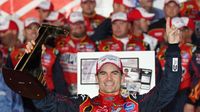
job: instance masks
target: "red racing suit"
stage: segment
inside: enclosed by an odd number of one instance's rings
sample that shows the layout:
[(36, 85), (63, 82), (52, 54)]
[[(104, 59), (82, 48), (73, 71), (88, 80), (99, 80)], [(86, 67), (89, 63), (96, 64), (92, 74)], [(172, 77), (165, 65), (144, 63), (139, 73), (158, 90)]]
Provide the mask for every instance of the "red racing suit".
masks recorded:
[(83, 14), (86, 27), (87, 31), (87, 35), (90, 36), (93, 34), (94, 34), (94, 29), (98, 27), (100, 23), (101, 24), (104, 20), (106, 18), (98, 14), (94, 13), (92, 16), (88, 16)]
[[(40, 100), (34, 100), (34, 102), (35, 106), (43, 111), (54, 112), (156, 112), (162, 108), (170, 102), (174, 97), (178, 89), (181, 79), (181, 62), (180, 49), (179, 49), (177, 44), (173, 45), (170, 45), (167, 50), (166, 53), (166, 67), (165, 71), (166, 75), (155, 88), (148, 93), (143, 95), (130, 95), (129, 97), (125, 98), (119, 95), (113, 96), (106, 94), (104, 94), (100, 92), (98, 96), (91, 98), (89, 96), (85, 95), (79, 95), (72, 97), (65, 96), (58, 93), (48, 93), (48, 94), (44, 99)], [(57, 80), (55, 83), (59, 83), (62, 78)]]
[(136, 41), (133, 37), (129, 36), (128, 39), (128, 41), (126, 45), (125, 45), (119, 40), (115, 37), (113, 36), (106, 40), (102, 40), (99, 44), (98, 49), (100, 51), (143, 51), (148, 50), (148, 47), (146, 43), (142, 41)]
[(60, 63), (63, 69), (65, 81), (66, 81), (70, 88), (68, 89), (73, 93), (71, 94), (76, 94), (73, 92), (76, 92), (77, 78), (77, 52), (94, 52), (96, 49), (95, 43), (94, 42), (90, 40), (88, 36), (86, 36), (80, 39), (71, 38), (69, 35), (68, 37), (61, 39), (59, 43), (58, 41), (56, 46), (59, 51), (61, 56), (60, 57)]
[[(182, 3), (180, 11), (181, 16), (185, 16), (190, 18), (194, 20), (195, 24), (195, 30), (196, 38), (199, 39), (200, 39), (200, 35), (199, 37), (200, 33), (200, 7), (198, 7), (197, 2), (199, 0), (189, 0), (186, 2)], [(194, 43), (199, 44), (197, 43), (196, 42), (196, 40), (192, 40), (194, 41)]]
[[(191, 76), (189, 66), (190, 68), (190, 63), (192, 59), (192, 54), (193, 46), (190, 44), (180, 44), (179, 46), (181, 50), (182, 64), (182, 78), (181, 83), (179, 89), (180, 90), (182, 90), (190, 87), (191, 81)], [(157, 57), (160, 62), (162, 69), (163, 71), (165, 68), (165, 66), (164, 66), (166, 62), (164, 59), (166, 50), (167, 48), (167, 46), (163, 46), (157, 54)]]

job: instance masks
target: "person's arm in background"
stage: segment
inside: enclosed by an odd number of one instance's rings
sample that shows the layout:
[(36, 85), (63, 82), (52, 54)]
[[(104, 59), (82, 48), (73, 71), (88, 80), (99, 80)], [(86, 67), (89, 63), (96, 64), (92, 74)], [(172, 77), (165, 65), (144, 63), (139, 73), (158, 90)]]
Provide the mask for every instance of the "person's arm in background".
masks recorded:
[(90, 38), (92, 39), (92, 40), (96, 42), (97, 41), (103, 40), (107, 38), (105, 37), (112, 36), (112, 30), (111, 19), (109, 18), (105, 19), (95, 30), (93, 36), (92, 34)]
[(169, 103), (174, 97), (177, 91), (178, 91), (179, 85), (181, 81), (181, 76), (182, 72), (181, 65), (181, 60), (180, 49), (178, 46), (178, 44), (180, 40), (180, 34), (179, 30), (172, 26), (171, 28), (169, 25), (169, 17), (168, 19), (166, 31), (168, 36), (168, 44), (169, 42), (168, 48), (165, 55), (165, 59), (166, 61), (164, 74), (165, 74), (158, 85), (156, 85), (156, 87), (148, 93), (144, 95), (139, 97), (139, 100), (140, 112), (157, 112)]

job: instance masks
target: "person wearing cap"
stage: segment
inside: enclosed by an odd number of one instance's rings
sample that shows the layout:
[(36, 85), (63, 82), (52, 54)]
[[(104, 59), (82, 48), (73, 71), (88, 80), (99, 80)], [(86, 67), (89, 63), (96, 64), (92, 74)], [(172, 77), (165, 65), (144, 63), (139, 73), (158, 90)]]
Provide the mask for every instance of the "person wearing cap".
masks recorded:
[[(95, 76), (99, 86), (99, 95), (93, 98), (86, 95), (79, 95), (72, 97), (62, 95), (58, 93), (48, 93), (46, 97), (40, 100), (34, 100), (35, 106), (43, 111), (69, 112), (84, 112), (88, 111), (91, 112), (104, 111), (108, 112), (117, 111), (121, 112), (125, 111), (144, 112), (156, 112), (169, 103), (173, 98), (178, 89), (179, 84), (181, 80), (181, 74), (182, 70), (181, 65), (180, 50), (178, 46), (180, 39), (181, 32), (174, 27), (170, 27), (169, 22), (169, 18), (167, 24), (167, 30), (169, 46), (166, 52), (166, 67), (165, 71), (166, 75), (162, 80), (159, 85), (152, 90), (148, 93), (143, 95), (131, 95), (125, 98), (120, 95), (120, 87), (123, 81), (123, 66), (121, 60), (113, 54), (114, 55), (106, 55), (99, 58), (96, 63), (96, 76)], [(30, 53), (34, 43), (28, 43), (26, 49), (26, 53)], [(54, 83), (58, 83), (64, 79), (61, 76), (60, 79), (56, 79)]]
[(15, 21), (11, 20), (11, 19), (2, 18), (1, 17), (2, 21), (0, 21), (0, 59), (1, 63), (0, 72), (0, 107), (2, 112), (4, 111), (5, 112), (9, 111), (12, 112), (14, 111), (19, 112), (24, 112), (23, 104), (21, 96), (10, 89), (6, 84), (3, 78), (2, 72), (1, 69), (3, 68), (1, 67), (6, 65), (8, 56), (9, 54), (13, 49), (14, 48), (19, 46), (20, 44), (18, 37), (19, 30), (18, 26)]
[(198, 41), (197, 48), (194, 52), (193, 55), (191, 63), (191, 67), (193, 74), (191, 87), (191, 91), (189, 95), (189, 102), (188, 100), (187, 104), (185, 104), (184, 108), (184, 112), (199, 112), (200, 110), (200, 88), (199, 90), (200, 86), (200, 61), (199, 62), (200, 58), (200, 41)]
[(64, 77), (66, 81), (69, 86), (68, 88), (72, 96), (73, 95), (77, 93), (77, 63), (76, 59), (77, 55), (77, 52), (91, 52), (96, 50), (96, 46), (94, 42), (87, 36), (85, 23), (84, 22), (84, 18), (81, 12), (74, 12), (69, 15), (68, 22), (70, 30), (69, 35), (65, 38), (64, 38), (57, 42), (56, 48), (60, 51), (61, 56), (60, 58), (60, 62), (64, 72)]
[(13, 49), (13, 48), (18, 47), (22, 44), (21, 43), (18, 38), (19, 30), (19, 28), (16, 22), (10, 19), (8, 19), (4, 18), (4, 20), (3, 18), (1, 22), (0, 20), (0, 43), (1, 41), (0, 45), (0, 49), (3, 53), (4, 61), (6, 64), (6, 59), (8, 55)]
[[(162, 109), (162, 112), (183, 112), (184, 105), (186, 104), (188, 99), (187, 96), (189, 95), (190, 87), (192, 80), (192, 76), (190, 68), (192, 58), (193, 54), (192, 54), (195, 47), (195, 46), (190, 43), (188, 43), (188, 38), (192, 38), (187, 36), (190, 35), (186, 33), (190, 33), (187, 30), (188, 25), (188, 21), (189, 21), (187, 17), (176, 17), (171, 20), (171, 25), (175, 27), (179, 27), (182, 31), (181, 39), (179, 43), (179, 45), (181, 52), (182, 64), (181, 62), (182, 68), (182, 79), (179, 87), (179, 91), (177, 92), (175, 97), (167, 106)], [(165, 62), (166, 62), (163, 58), (165, 54), (167, 48), (167, 44), (166, 46), (162, 46), (158, 52), (157, 55), (158, 60), (159, 60), (163, 71), (165, 68)], [(163, 75), (165, 75), (164, 73)]]
[(196, 45), (198, 44), (197, 41), (200, 40), (200, 36), (199, 38), (200, 32), (200, 25), (199, 27), (200, 21), (200, 17), (199, 13), (200, 9), (200, 1), (198, 0), (188, 0), (186, 1), (181, 4), (180, 13), (181, 16), (185, 16), (190, 18), (194, 20), (195, 24), (195, 36), (196, 34), (195, 38), (192, 38), (192, 43)]
[(94, 29), (98, 27), (98, 25), (102, 23), (104, 20), (106, 18), (100, 15), (95, 12), (96, 2), (96, 0), (81, 0), (81, 4), (80, 5), (82, 9), (82, 11), (84, 18), (85, 23), (87, 30), (87, 32), (88, 36), (92, 36), (90, 35), (94, 34)]
[[(62, 74), (62, 70), (61, 66), (59, 62), (59, 57), (58, 50), (57, 50), (54, 48), (50, 47), (46, 44), (45, 43), (46, 48), (44, 52), (42, 54), (41, 58), (37, 58), (40, 59), (41, 59), (41, 61), (43, 72), (43, 80), (45, 83), (46, 89), (49, 91), (58, 91), (56, 90), (55, 90), (55, 86), (57, 86), (57, 85), (53, 83), (53, 77), (52, 79), (53, 74), (55, 75)], [(32, 40), (36, 40), (39, 34), (38, 35), (38, 30), (40, 26), (39, 20), (35, 18), (30, 17), (30, 18), (25, 19), (24, 24), (24, 31), (23, 33), (25, 38), (24, 41), (23, 45), (20, 46), (22, 47), (15, 48), (11, 51), (7, 59), (7, 63), (6, 66), (10, 68), (14, 68), (22, 57), (25, 51), (25, 45)], [(25, 111), (31, 112), (40, 111), (34, 107), (31, 100), (23, 97), (24, 107)]]
[(128, 15), (129, 21), (131, 21), (131, 32), (133, 36), (133, 38), (137, 41), (142, 41), (148, 44), (149, 44), (150, 48), (150, 50), (155, 50), (157, 43), (158, 40), (154, 37), (151, 36), (145, 33), (148, 31), (149, 24), (150, 26), (150, 21), (154, 16), (154, 14), (152, 13), (148, 13), (144, 8), (138, 7), (140, 8), (136, 8), (129, 12)]
[(44, 23), (44, 21), (49, 15), (51, 11), (54, 11), (54, 7), (51, 1), (47, 0), (43, 1), (35, 8), (38, 10), (39, 15), (39, 19), (40, 23)]
[[(67, 28), (68, 26), (66, 23), (66, 19), (64, 15), (64, 14), (61, 13), (57, 11), (52, 11), (52, 13), (51, 11), (49, 15), (44, 21), (45, 23), (50, 25), (64, 27), (62, 28)], [(58, 42), (65, 38), (65, 34), (64, 36), (63, 32), (56, 32), (60, 34), (56, 35), (56, 38), (55, 36), (54, 38), (55, 35), (51, 35), (51, 38), (48, 38), (46, 42), (46, 45), (48, 45), (52, 47), (56, 47), (55, 46), (57, 43)]]
[(193, 19), (186, 17), (182, 17), (180, 18), (184, 21), (185, 25), (183, 32), (183, 38), (185, 38), (186, 43), (190, 43), (193, 44), (192, 39), (195, 38), (196, 34), (195, 36), (195, 24), (193, 20)]
[(56, 11), (54, 11), (50, 12), (50, 13), (44, 20), (44, 22), (54, 26), (64, 26), (66, 21), (65, 18), (64, 14), (61, 13)]
[(112, 27), (113, 36), (112, 37), (108, 37), (108, 39), (100, 41), (99, 45), (98, 46), (98, 50), (101, 51), (143, 51), (148, 49), (148, 46), (144, 46), (146, 45), (142, 42), (138, 42), (133, 40), (131, 33), (130, 35), (130, 30), (131, 26), (129, 21), (128, 20), (127, 14), (123, 12), (115, 12), (117, 13), (113, 13), (111, 17)]
[[(106, 39), (108, 36), (112, 36), (112, 25), (111, 18), (107, 18), (101, 23), (103, 24), (101, 24), (96, 28), (94, 33), (91, 37), (92, 40), (94, 41), (98, 41)], [(112, 13), (121, 12), (123, 12), (127, 13), (131, 10), (136, 6), (136, 0), (114, 0), (113, 3), (113, 12), (110, 14), (112, 15)]]
[(164, 17), (164, 13), (163, 10), (159, 9), (155, 7), (153, 7), (153, 4), (154, 0), (139, 0), (140, 7), (144, 8), (147, 12), (152, 13), (154, 13), (156, 15), (152, 18), (151, 23), (155, 22)]
[(158, 21), (151, 24), (150, 24), (148, 32), (148, 34), (152, 36), (157, 38), (158, 39), (158, 43), (159, 43), (157, 48), (155, 49), (159, 49), (162, 44), (164, 44), (164, 37), (166, 25), (165, 26), (166, 22), (166, 18), (169, 17), (171, 18), (179, 16), (180, 6), (180, 4), (178, 0), (165, 0), (164, 3), (164, 10), (163, 8), (165, 16), (165, 17), (162, 18), (158, 20)]

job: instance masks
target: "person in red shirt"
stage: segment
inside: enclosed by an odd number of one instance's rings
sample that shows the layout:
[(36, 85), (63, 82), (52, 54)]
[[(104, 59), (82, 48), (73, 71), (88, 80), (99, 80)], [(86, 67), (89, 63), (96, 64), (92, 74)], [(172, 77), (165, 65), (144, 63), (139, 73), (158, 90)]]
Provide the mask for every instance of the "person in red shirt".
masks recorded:
[(148, 34), (158, 39), (158, 47), (155, 49), (160, 49), (158, 48), (162, 47), (163, 44), (165, 44), (164, 36), (166, 27), (166, 18), (169, 17), (171, 18), (179, 16), (180, 6), (180, 4), (178, 0), (164, 0), (164, 6), (163, 11), (164, 9), (165, 18), (164, 16), (161, 20), (160, 18), (157, 22), (152, 23), (149, 27), (149, 29)]
[(38, 10), (39, 18), (40, 23), (44, 23), (45, 21), (44, 20), (49, 16), (50, 12), (54, 11), (54, 7), (52, 3), (53, 2), (51, 2), (47, 0), (43, 1), (35, 8)]
[[(97, 41), (97, 42), (105, 39), (109, 36), (112, 36), (111, 18), (107, 18), (96, 28), (94, 33), (91, 37), (92, 40)], [(136, 5), (136, 1), (134, 0), (114, 0), (113, 3), (113, 12), (109, 15), (112, 15), (112, 13), (121, 12), (127, 13), (133, 9)]]
[(150, 48), (150, 50), (155, 50), (158, 40), (154, 37), (151, 36), (145, 33), (148, 31), (149, 24), (150, 26), (150, 21), (154, 16), (154, 14), (152, 13), (148, 13), (145, 9), (140, 7), (141, 8), (136, 8), (129, 12), (128, 15), (129, 21), (131, 21), (131, 32), (133, 36), (134, 39), (138, 41), (142, 41), (148, 44), (149, 44)]
[[(18, 38), (19, 30), (19, 28), (16, 22), (13, 20), (6, 18), (1, 17), (0, 26), (0, 43), (1, 65), (2, 63), (1, 67), (6, 67), (5, 66), (7, 65), (7, 59), (9, 56), (10, 52), (12, 52), (14, 48), (19, 47), (21, 43)], [(0, 90), (1, 96), (0, 94), (1, 104), (1, 111), (7, 111), (14, 112), (12, 111), (22, 112), (24, 111), (23, 104), (23, 102), (21, 96), (10, 89), (6, 84), (4, 80), (4, 78), (2, 72), (2, 68), (1, 68), (0, 73), (1, 71), (0, 86)]]
[(194, 20), (195, 24), (195, 30), (194, 28), (195, 32), (195, 36), (192, 38), (192, 42), (195, 44), (199, 44), (195, 42), (197, 42), (197, 39), (200, 39), (200, 35), (199, 37), (200, 33), (200, 1), (198, 0), (187, 0), (187, 1), (181, 4), (180, 13), (181, 16), (185, 16), (190, 18)]
[(77, 53), (78, 52), (91, 52), (96, 50), (96, 46), (94, 42), (88, 37), (86, 31), (86, 27), (84, 23), (84, 18), (81, 12), (75, 12), (71, 13), (68, 19), (69, 29), (70, 27), (70, 32), (68, 36), (57, 42), (56, 48), (58, 49), (61, 55), (60, 60), (60, 62), (64, 72), (64, 76), (69, 88), (68, 88), (72, 96), (73, 95), (77, 93)]
[(104, 20), (106, 18), (100, 15), (95, 12), (96, 2), (96, 0), (81, 0), (81, 4), (80, 5), (82, 9), (82, 12), (84, 19), (87, 31), (88, 36), (92, 36), (90, 35), (94, 34), (94, 29), (98, 27), (100, 23), (101, 24)]
[(14, 49), (12, 48), (18, 47), (22, 44), (21, 43), (18, 37), (19, 32), (19, 28), (16, 22), (10, 19), (6, 18), (2, 18), (2, 21), (0, 23), (0, 49), (3, 54), (4, 63), (5, 65), (8, 54)]
[(127, 14), (122, 12), (115, 12), (117, 13), (113, 13), (111, 17), (112, 27), (113, 36), (105, 40), (100, 41), (99, 45), (98, 47), (99, 51), (143, 51), (148, 49), (143, 42), (138, 42), (133, 39), (131, 34), (130, 33), (130, 24), (128, 20)]
[[(177, 43), (179, 42), (180, 38), (179, 39), (180, 33), (178, 29), (168, 27), (167, 29), (168, 35), (169, 45), (168, 49), (166, 53), (166, 67), (165, 71), (166, 75), (163, 79), (158, 86), (148, 93), (143, 95), (130, 95), (129, 97), (125, 98), (120, 95), (120, 90), (124, 77), (122, 64), (119, 58), (113, 55), (106, 55), (99, 58), (97, 62), (95, 67), (96, 69), (95, 76), (98, 83), (99, 90), (99, 94), (93, 98), (86, 95), (79, 95), (71, 97), (60, 95), (57, 93), (50, 93), (44, 98), (40, 100), (34, 100), (34, 104), (43, 111), (74, 112), (132, 112), (156, 112), (169, 103), (174, 96), (178, 88), (180, 82), (181, 76), (181, 67), (180, 54), (180, 50)], [(31, 52), (31, 48), (33, 47), (32, 43), (28, 43), (26, 51), (27, 53)], [(60, 83), (61, 78), (55, 82)]]
[[(188, 30), (194, 29), (194, 23), (190, 23), (193, 21), (189, 21), (189, 18), (185, 17), (180, 17), (182, 18), (177, 17), (172, 19), (172, 26), (174, 26), (173, 22), (174, 23), (179, 24), (177, 23), (181, 23), (185, 26), (182, 28), (182, 32), (183, 32), (181, 37), (182, 37), (180, 42), (179, 45), (179, 46), (181, 50), (182, 64), (181, 62), (182, 68), (182, 78), (181, 83), (179, 87), (179, 91), (177, 92), (176, 96), (173, 100), (173, 101), (168, 104), (167, 106), (162, 109), (162, 112), (183, 112), (184, 105), (186, 104), (188, 99), (187, 96), (189, 95), (190, 87), (192, 81), (191, 76), (192, 78), (192, 74), (190, 72), (190, 65), (192, 58), (192, 53), (195, 46), (190, 43), (189, 44), (188, 38), (192, 38), (187, 36), (190, 35), (191, 37), (191, 33)], [(167, 46), (162, 46), (164, 47), (161, 47), (157, 54), (157, 58), (158, 58), (162, 67), (162, 70), (164, 70), (164, 64), (166, 63), (163, 58), (164, 56), (164, 54), (167, 48)], [(176, 18), (176, 23), (175, 21)], [(164, 73), (163, 75), (165, 75)], [(184, 28), (185, 27), (187, 28)]]
[(56, 11), (51, 11), (49, 15), (44, 19), (45, 23), (47, 23), (51, 25), (58, 26), (64, 26), (66, 21), (64, 14), (61, 13)]

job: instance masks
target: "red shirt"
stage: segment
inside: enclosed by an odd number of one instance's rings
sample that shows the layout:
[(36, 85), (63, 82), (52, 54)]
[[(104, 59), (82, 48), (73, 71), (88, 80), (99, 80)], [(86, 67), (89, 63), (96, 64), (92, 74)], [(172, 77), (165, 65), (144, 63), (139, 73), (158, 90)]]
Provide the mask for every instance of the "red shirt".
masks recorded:
[(181, 6), (180, 12), (181, 16), (185, 16), (191, 18), (195, 20), (200, 20), (200, 6), (199, 8), (196, 2), (196, 0), (189, 0), (189, 1), (182, 3)]
[(110, 37), (109, 39), (101, 41), (98, 47), (99, 51), (142, 51), (147, 50), (147, 48), (144, 42), (142, 41), (138, 41), (132, 37), (130, 36), (128, 39), (127, 45), (125, 45), (119, 40), (115, 38), (117, 37)]
[(94, 52), (96, 50), (95, 43), (91, 40), (87, 36), (80, 39), (71, 38), (69, 35), (68, 37), (61, 39), (59, 43), (58, 41), (56, 46), (59, 51), (61, 55), (60, 62), (64, 72), (65, 79), (68, 84), (77, 84), (77, 52)]
[(95, 13), (93, 16), (88, 16), (84, 15), (84, 18), (87, 31), (87, 33), (90, 37), (94, 32), (94, 29), (98, 27), (105, 19), (106, 18), (102, 16)]

